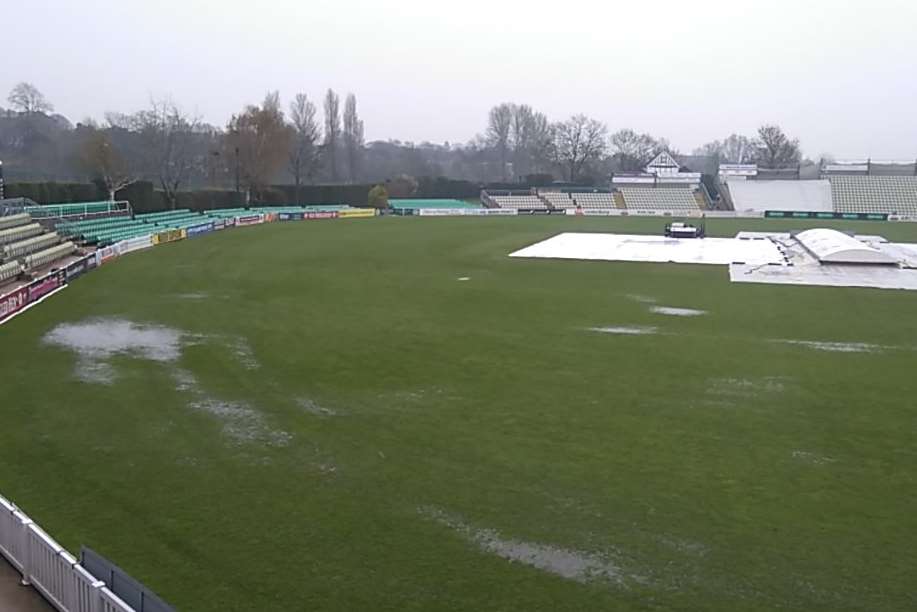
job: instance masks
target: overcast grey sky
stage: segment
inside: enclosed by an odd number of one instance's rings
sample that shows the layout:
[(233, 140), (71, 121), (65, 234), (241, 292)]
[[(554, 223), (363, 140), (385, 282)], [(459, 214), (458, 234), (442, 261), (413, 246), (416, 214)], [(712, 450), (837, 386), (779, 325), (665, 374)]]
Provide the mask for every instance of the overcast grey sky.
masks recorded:
[(838, 1), (768, 0), (651, 0), (646, 2), (462, 0), (454, 3), (431, 0), (277, 0), (260, 2), (177, 0), (33, 0), (4, 3), (0, 16), (8, 36), (0, 79), (0, 91), (7, 92), (19, 81), (32, 81), (70, 120), (101, 116), (106, 110), (131, 111), (144, 107), (151, 95), (168, 96), (219, 126), (246, 103), (259, 102), (268, 89), (279, 89), (285, 104), (300, 90), (319, 100), (327, 88), (356, 93), (368, 138), (464, 142), (484, 129), (488, 108), (502, 101), (527, 102), (555, 120), (581, 112), (605, 121), (611, 130), (628, 127), (666, 137), (682, 152), (734, 132), (751, 134), (761, 122), (776, 122), (802, 141), (804, 152), (812, 157), (828, 151), (839, 157), (917, 158), (917, 2), (905, 0)]

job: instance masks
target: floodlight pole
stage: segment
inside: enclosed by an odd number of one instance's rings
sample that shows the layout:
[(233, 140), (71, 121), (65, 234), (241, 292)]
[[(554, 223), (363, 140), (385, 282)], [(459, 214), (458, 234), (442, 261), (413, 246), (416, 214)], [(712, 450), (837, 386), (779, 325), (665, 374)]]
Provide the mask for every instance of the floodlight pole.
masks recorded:
[(3, 170), (3, 163), (0, 159), (0, 200), (4, 199), (5, 195), (4, 185)]

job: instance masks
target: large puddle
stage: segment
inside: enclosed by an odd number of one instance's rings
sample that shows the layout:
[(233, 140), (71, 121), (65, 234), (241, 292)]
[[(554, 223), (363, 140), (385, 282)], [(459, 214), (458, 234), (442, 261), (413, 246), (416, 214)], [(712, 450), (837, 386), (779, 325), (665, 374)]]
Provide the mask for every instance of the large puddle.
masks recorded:
[(654, 326), (606, 326), (602, 327), (595, 327), (589, 328), (589, 331), (606, 334), (619, 335), (653, 335), (658, 333), (658, 328)]
[(580, 551), (549, 545), (504, 538), (496, 530), (477, 528), (437, 508), (424, 507), (419, 509), (422, 515), (458, 533), (483, 551), (513, 562), (521, 563), (577, 582), (608, 581), (624, 586), (631, 582), (642, 584), (648, 582), (645, 578), (628, 574), (607, 555)]
[(688, 317), (696, 317), (705, 315), (708, 311), (695, 309), (663, 306), (654, 306), (649, 309), (652, 313), (669, 316)]
[(180, 357), (183, 335), (181, 331), (165, 326), (139, 324), (123, 319), (92, 319), (79, 323), (66, 323), (58, 325), (44, 336), (43, 340), (46, 344), (70, 350), (77, 355), (75, 376), (82, 381), (111, 385), (115, 378), (114, 370), (108, 361), (114, 356), (125, 355), (163, 363), (176, 361)]
[(814, 350), (826, 352), (851, 353), (877, 353), (893, 347), (889, 347), (875, 344), (855, 342), (806, 341), (800, 340), (777, 340), (776, 342), (792, 345), (800, 346)]
[(116, 378), (116, 373), (110, 361), (115, 356), (127, 356), (162, 363), (176, 362), (180, 357), (184, 347), (204, 343), (218, 344), (230, 352), (241, 366), (248, 370), (259, 370), (260, 366), (250, 345), (244, 337), (192, 334), (167, 326), (152, 324), (143, 324), (120, 318), (95, 318), (76, 323), (64, 323), (55, 327), (42, 338), (45, 344), (69, 350), (77, 355), (75, 377), (85, 382), (101, 384), (112, 384)]

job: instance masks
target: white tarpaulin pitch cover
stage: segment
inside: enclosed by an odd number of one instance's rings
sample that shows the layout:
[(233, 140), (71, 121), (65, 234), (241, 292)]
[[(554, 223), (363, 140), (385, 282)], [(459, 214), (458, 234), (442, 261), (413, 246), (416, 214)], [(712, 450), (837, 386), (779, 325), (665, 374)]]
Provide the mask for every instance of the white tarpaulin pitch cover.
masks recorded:
[(647, 235), (632, 235), (597, 233), (563, 233), (510, 254), (511, 257), (644, 262), (727, 265), (733, 263), (742, 263), (751, 265), (778, 264), (784, 263), (783, 253), (775, 242), (765, 237), (753, 239), (725, 238), (681, 239)]
[(628, 235), (597, 233), (563, 233), (510, 254), (511, 257), (642, 262), (728, 265), (731, 282), (835, 286), (917, 290), (917, 244), (889, 243), (879, 236), (847, 236), (833, 230), (812, 230), (795, 235), (785, 233), (741, 232), (734, 238), (677, 239), (647, 235)]

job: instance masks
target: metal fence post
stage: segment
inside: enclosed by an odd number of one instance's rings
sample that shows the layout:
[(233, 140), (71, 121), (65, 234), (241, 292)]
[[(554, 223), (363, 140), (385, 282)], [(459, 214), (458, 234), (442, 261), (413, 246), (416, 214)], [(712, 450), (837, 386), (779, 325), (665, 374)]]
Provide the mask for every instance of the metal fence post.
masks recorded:
[(34, 522), (23, 515), (21, 523), (21, 530), (22, 564), (21, 578), (20, 583), (23, 586), (31, 586), (30, 576), (32, 567), (32, 552), (30, 542), (28, 535), (28, 527)]

